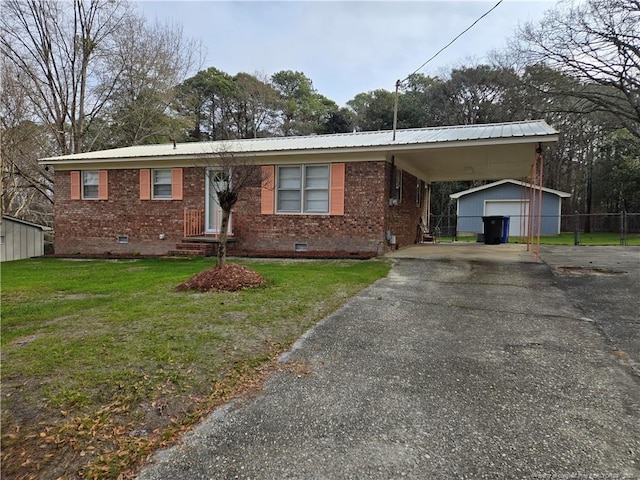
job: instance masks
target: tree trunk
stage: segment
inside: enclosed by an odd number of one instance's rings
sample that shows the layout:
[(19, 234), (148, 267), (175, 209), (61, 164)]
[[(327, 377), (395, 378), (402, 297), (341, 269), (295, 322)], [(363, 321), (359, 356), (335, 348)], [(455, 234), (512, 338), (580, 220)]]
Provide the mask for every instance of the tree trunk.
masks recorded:
[(217, 266), (220, 267), (224, 266), (226, 262), (227, 238), (227, 234), (230, 215), (230, 211), (223, 208), (222, 214), (220, 230), (219, 239), (219, 243), (217, 255)]

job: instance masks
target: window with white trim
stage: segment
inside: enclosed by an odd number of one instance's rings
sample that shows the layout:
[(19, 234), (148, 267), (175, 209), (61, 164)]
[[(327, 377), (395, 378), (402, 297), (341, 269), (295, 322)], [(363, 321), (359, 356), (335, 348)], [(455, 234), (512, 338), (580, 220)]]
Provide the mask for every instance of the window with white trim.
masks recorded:
[(277, 213), (329, 213), (329, 165), (299, 165), (297, 166), (277, 166), (276, 180), (277, 184)]
[(99, 187), (99, 171), (82, 171), (82, 199), (98, 199)]
[(172, 169), (154, 169), (152, 172), (152, 190), (154, 199), (172, 199)]

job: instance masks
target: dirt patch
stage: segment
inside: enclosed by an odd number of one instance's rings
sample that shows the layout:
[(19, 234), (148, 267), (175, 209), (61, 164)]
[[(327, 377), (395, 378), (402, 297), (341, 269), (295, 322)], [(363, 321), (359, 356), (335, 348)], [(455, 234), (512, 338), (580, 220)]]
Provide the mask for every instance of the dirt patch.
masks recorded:
[(222, 267), (216, 266), (200, 272), (176, 287), (176, 291), (182, 291), (195, 290), (200, 292), (221, 291), (231, 292), (262, 285), (265, 281), (264, 277), (247, 267), (236, 264), (226, 264)]
[(60, 298), (70, 300), (81, 300), (99, 298), (109, 298), (110, 295), (102, 294), (86, 294), (82, 293), (74, 294), (63, 292), (58, 292), (55, 294), (55, 298), (60, 299)]
[(222, 317), (229, 320), (234, 321), (238, 321), (245, 320), (248, 316), (249, 315), (245, 312), (236, 312), (232, 311), (230, 312), (226, 312), (222, 314)]
[(34, 341), (44, 337), (46, 335), (43, 333), (37, 333), (39, 334), (34, 334), (18, 338), (14, 340), (14, 341), (10, 344), (14, 346), (21, 347), (26, 346)]
[(622, 270), (618, 270), (601, 267), (593, 267), (571, 266), (560, 266), (555, 268), (556, 271), (561, 274), (576, 276), (585, 276), (589, 275), (600, 276), (606, 276), (621, 275), (627, 273), (626, 271)]

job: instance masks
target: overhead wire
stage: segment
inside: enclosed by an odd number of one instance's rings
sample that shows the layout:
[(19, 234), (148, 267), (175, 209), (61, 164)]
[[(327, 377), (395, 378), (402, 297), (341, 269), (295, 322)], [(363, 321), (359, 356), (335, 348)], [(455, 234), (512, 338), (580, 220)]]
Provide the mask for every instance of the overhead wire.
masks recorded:
[(454, 43), (458, 39), (472, 28), (481, 20), (498, 7), (504, 0), (499, 0), (494, 6), (478, 18), (470, 25), (464, 30), (455, 37), (447, 44), (421, 65), (417, 69), (399, 82), (403, 83), (429, 63), (437, 57), (441, 53)]
[(448, 43), (434, 54), (433, 56), (428, 59), (413, 72), (402, 80), (397, 80), (395, 86), (395, 96), (393, 118), (393, 142), (396, 138), (397, 122), (398, 105), (399, 87), (413, 75), (419, 71), (436, 57), (450, 46), (458, 39), (476, 25), (481, 20), (498, 7), (504, 0), (499, 0), (496, 4), (482, 15), (475, 20), (474, 22), (461, 32)]

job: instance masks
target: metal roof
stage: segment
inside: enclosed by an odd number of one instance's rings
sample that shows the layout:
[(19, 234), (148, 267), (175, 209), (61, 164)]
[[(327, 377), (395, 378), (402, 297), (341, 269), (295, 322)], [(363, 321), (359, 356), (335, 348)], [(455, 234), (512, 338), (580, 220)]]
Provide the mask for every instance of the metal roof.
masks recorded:
[[(450, 195), (450, 198), (454, 199), (458, 199), (463, 196), (480, 191), (498, 186), (506, 183), (510, 183), (526, 188), (532, 188), (531, 184), (525, 182), (509, 179), (505, 179), (481, 186), (455, 193)], [(563, 198), (567, 198), (572, 195), (569, 193), (551, 189), (550, 188), (542, 187), (542, 191), (545, 192), (557, 195)], [(539, 187), (534, 187), (537, 189)]]
[(335, 150), (392, 150), (396, 148), (419, 148), (457, 146), (462, 142), (466, 143), (483, 142), (495, 143), (524, 141), (556, 141), (558, 132), (542, 120), (489, 124), (402, 129), (398, 130), (394, 141), (392, 130), (359, 132), (340, 134), (231, 140), (224, 140), (209, 142), (195, 142), (174, 144), (147, 145), (89, 152), (63, 156), (48, 157), (40, 160), (41, 164), (71, 163), (75, 160), (117, 160), (149, 158), (169, 158), (175, 156), (200, 156), (218, 153), (241, 154), (266, 154), (284, 152), (317, 153)]
[(7, 215), (2, 215), (1, 219), (4, 221), (9, 221), (19, 223), (24, 225), (33, 227), (38, 228), (44, 231), (48, 231), (52, 230), (51, 228), (46, 226), (37, 224), (21, 219)]

